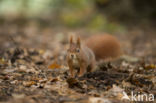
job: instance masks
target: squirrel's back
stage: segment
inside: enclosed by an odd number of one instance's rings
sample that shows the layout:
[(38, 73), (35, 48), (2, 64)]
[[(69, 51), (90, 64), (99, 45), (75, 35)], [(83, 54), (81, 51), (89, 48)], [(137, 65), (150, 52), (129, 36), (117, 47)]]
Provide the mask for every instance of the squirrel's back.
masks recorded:
[(82, 50), (85, 56), (87, 56), (86, 60), (87, 60), (89, 64), (94, 60), (95, 60), (95, 56), (93, 51), (89, 48), (87, 46), (83, 45), (82, 48)]
[(116, 58), (122, 54), (122, 52), (119, 40), (113, 36), (106, 34), (102, 34), (104, 35), (94, 35), (90, 37), (86, 40), (86, 44), (89, 48), (93, 50), (94, 53), (97, 60), (102, 59), (106, 60), (107, 59), (112, 59)]

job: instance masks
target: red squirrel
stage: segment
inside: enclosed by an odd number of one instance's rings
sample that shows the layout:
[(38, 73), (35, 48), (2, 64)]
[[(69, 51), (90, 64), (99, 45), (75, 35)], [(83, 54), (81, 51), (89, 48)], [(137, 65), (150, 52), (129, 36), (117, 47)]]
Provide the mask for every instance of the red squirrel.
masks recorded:
[[(82, 77), (84, 73), (88, 72), (92, 72), (96, 67), (96, 59), (102, 59), (115, 58), (119, 56), (121, 52), (120, 44), (118, 40), (114, 37), (110, 35), (92, 35), (94, 36), (90, 37), (87, 39), (85, 44), (82, 44), (79, 36), (76, 41), (76, 42), (73, 41), (73, 37), (71, 35), (70, 40), (69, 47), (67, 51), (67, 61), (69, 68), (70, 73), (72, 77), (75, 77), (77, 74), (80, 78), (81, 75)], [(76, 71), (77, 69), (77, 73)]]
[(73, 42), (73, 38), (71, 35), (70, 41), (70, 45), (68, 50), (67, 51), (67, 60), (71, 76), (74, 77), (75, 77), (75, 71), (76, 69), (78, 73), (77, 73), (79, 77), (83, 75), (86, 72), (91, 72), (95, 67), (96, 62), (95, 57), (95, 56), (92, 50), (86, 46), (82, 44), (81, 43), (80, 39), (78, 36), (76, 43)]

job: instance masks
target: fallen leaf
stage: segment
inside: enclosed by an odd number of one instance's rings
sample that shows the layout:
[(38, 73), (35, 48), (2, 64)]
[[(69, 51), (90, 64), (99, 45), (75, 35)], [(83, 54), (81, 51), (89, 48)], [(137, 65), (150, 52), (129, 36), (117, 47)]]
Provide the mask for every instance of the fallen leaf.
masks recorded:
[(149, 65), (145, 65), (145, 67), (143, 67), (147, 70), (154, 69), (156, 69), (156, 65), (155, 64), (151, 64)]
[(51, 79), (50, 82), (56, 82), (60, 80), (57, 78), (53, 78), (55, 79)]
[(78, 84), (78, 80), (74, 78), (69, 78), (68, 77), (67, 82), (69, 86), (69, 87), (73, 87)]
[(49, 69), (57, 69), (61, 68), (61, 65), (60, 65), (55, 62), (48, 66)]
[(0, 64), (6, 64), (6, 62), (4, 58), (0, 58)]
[(36, 82), (34, 81), (24, 81), (23, 84), (24, 86), (29, 87), (36, 84)]

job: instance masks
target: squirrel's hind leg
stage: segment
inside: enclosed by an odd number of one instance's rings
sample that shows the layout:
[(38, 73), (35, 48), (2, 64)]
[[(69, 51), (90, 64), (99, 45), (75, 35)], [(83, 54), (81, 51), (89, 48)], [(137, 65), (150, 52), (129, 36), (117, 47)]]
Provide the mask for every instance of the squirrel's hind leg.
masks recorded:
[(88, 72), (94, 72), (92, 71), (96, 70), (96, 66), (97, 68), (96, 63), (94, 60), (89, 66), (88, 70), (87, 68)]

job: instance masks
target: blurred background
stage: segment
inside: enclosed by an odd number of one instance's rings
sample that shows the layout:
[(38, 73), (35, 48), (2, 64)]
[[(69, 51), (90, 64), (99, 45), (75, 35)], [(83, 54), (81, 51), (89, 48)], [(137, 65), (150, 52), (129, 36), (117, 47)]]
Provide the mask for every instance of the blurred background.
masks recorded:
[(154, 0), (116, 0), (64, 0), (0, 0), (0, 24), (3, 24), (7, 22), (11, 23), (15, 23), (19, 25), (26, 25), (31, 22), (35, 23), (40, 26), (49, 26), (58, 27), (58, 26), (62, 27), (73, 28), (85, 28), (93, 30), (101, 30), (106, 32), (107, 31), (111, 32), (115, 30), (119, 30), (124, 28), (124, 26), (131, 25), (135, 26), (138, 24), (146, 25), (149, 24), (154, 24), (156, 20), (155, 21), (156, 15), (156, 1)]
[(42, 48), (51, 49), (53, 44), (62, 40), (63, 36), (69, 32), (76, 32), (81, 35), (86, 36), (92, 34), (104, 33), (109, 33), (118, 37), (124, 45), (126, 52), (133, 55), (142, 56), (146, 54), (151, 54), (151, 56), (154, 56), (155, 44), (156, 44), (154, 38), (155, 38), (156, 6), (156, 0), (0, 0), (0, 37), (1, 35), (0, 43), (1, 49), (21, 45), (25, 47)]
[[(138, 95), (135, 96), (138, 101), (140, 96), (148, 94), (146, 99), (152, 100), (151, 93), (156, 95), (156, 0), (0, 0), (0, 103), (68, 103), (89, 103), (90, 100), (95, 103), (95, 101), (100, 102), (119, 103), (123, 103), (127, 101), (120, 102), (123, 90), (130, 96), (132, 90)], [(101, 34), (109, 34), (115, 36), (120, 42), (125, 57), (114, 62), (108, 63), (98, 62), (100, 71), (90, 73), (81, 78), (68, 78), (68, 69), (66, 57), (66, 52), (69, 45), (68, 40), (68, 35), (74, 33), (80, 36), (83, 42), (92, 35)]]

